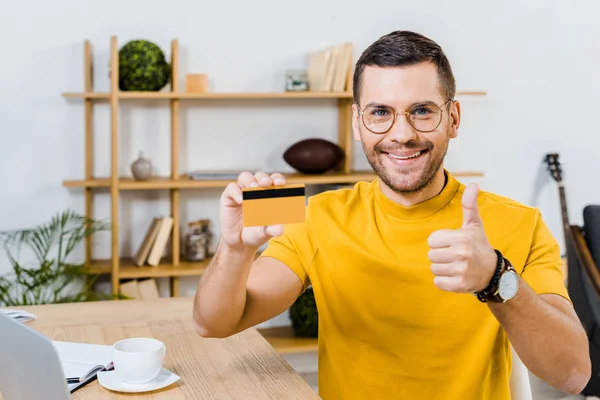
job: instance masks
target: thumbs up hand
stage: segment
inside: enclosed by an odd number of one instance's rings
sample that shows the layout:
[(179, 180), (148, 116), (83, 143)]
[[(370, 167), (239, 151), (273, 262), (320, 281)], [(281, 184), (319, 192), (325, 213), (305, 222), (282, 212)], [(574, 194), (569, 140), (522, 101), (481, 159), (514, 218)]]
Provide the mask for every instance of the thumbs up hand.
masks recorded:
[(472, 293), (484, 289), (489, 283), (495, 271), (497, 259), (497, 255), (487, 239), (477, 205), (478, 189), (477, 184), (469, 184), (462, 195), (463, 223), (461, 229), (451, 230), (439, 230), (432, 233), (427, 240), (430, 248), (428, 255), (431, 262), (431, 270), (434, 275), (434, 283), (439, 289), (454, 292)]

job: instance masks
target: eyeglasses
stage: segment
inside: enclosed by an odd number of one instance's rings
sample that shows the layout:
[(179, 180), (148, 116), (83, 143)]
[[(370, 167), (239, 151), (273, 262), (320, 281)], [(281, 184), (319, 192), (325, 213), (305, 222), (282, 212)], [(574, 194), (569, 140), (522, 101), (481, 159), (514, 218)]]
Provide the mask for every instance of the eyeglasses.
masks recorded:
[(453, 99), (449, 99), (441, 107), (433, 102), (427, 102), (414, 104), (406, 111), (397, 112), (393, 107), (382, 105), (374, 105), (367, 107), (364, 110), (358, 111), (366, 128), (373, 133), (380, 134), (387, 133), (392, 127), (396, 121), (397, 115), (401, 114), (405, 115), (409, 123), (415, 130), (425, 133), (431, 132), (438, 128), (442, 120), (443, 108)]

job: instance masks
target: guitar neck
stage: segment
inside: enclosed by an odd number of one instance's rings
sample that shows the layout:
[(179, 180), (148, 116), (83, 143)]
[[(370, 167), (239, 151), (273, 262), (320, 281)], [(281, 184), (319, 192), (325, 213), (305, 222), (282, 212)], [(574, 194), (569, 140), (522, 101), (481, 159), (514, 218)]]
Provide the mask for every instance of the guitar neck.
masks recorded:
[(561, 210), (562, 217), (563, 229), (564, 229), (566, 233), (569, 229), (569, 220), (568, 216), (566, 198), (565, 194), (564, 185), (561, 183), (558, 184)]

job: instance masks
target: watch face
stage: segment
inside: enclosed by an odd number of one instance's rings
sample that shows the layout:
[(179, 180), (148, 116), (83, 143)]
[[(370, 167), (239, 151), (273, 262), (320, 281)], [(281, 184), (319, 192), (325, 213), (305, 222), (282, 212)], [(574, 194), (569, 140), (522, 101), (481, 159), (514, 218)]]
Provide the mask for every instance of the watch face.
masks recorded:
[(506, 271), (501, 277), (499, 283), (499, 294), (504, 300), (508, 300), (515, 296), (517, 292), (518, 288), (518, 275), (513, 271)]

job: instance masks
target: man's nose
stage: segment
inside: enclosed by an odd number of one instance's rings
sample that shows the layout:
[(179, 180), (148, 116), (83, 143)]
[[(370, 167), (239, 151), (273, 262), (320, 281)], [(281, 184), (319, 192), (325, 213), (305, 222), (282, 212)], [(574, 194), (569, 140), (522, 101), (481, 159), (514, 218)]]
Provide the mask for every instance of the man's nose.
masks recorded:
[(394, 124), (388, 133), (389, 139), (396, 142), (400, 143), (404, 143), (408, 142), (412, 140), (419, 139), (416, 131), (409, 122), (405, 114), (397, 114), (396, 119)]

